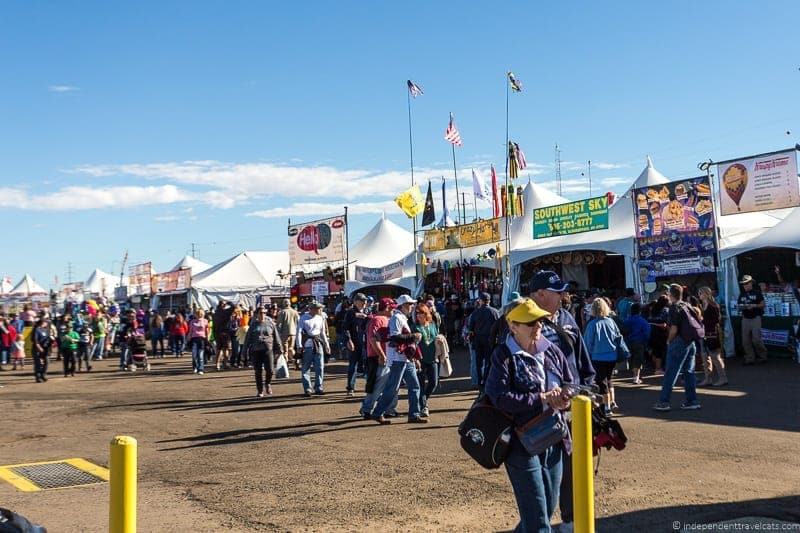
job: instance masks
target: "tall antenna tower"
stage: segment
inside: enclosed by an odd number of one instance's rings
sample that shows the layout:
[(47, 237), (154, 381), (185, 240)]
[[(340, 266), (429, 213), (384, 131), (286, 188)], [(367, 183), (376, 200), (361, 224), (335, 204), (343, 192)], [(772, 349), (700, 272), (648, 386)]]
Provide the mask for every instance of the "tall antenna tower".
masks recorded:
[(562, 188), (561, 165), (560, 150), (558, 145), (556, 142), (555, 149), (555, 164), (556, 174), (557, 194), (560, 195), (562, 194)]

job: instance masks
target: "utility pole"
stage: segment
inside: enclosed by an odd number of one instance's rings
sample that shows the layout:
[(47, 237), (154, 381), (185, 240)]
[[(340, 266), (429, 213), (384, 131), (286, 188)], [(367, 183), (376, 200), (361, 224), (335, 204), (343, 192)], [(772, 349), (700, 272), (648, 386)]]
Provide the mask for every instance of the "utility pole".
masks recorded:
[(72, 283), (73, 270), (71, 262), (68, 262), (67, 269), (67, 281), (68, 283)]
[(592, 188), (591, 167), (591, 162), (592, 161), (588, 160), (588, 176), (589, 194), (590, 198), (592, 195)]
[(192, 242), (194, 243), (191, 243), (191, 254), (193, 259), (196, 259), (196, 252), (195, 247), (196, 249), (196, 243)]
[(558, 145), (556, 142), (555, 149), (555, 166), (556, 174), (557, 194), (560, 195), (562, 194), (562, 188), (561, 165), (560, 150)]

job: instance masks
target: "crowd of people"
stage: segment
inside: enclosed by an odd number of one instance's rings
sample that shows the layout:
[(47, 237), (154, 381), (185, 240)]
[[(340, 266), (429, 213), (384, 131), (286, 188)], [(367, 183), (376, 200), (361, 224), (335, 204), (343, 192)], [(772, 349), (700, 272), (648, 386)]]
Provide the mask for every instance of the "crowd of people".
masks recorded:
[[(644, 304), (631, 288), (616, 299), (593, 290), (579, 295), (553, 271), (540, 271), (526, 287), (526, 299), (515, 293), (502, 309), (495, 308), (487, 292), (468, 302), (455, 297), (437, 301), (433, 296), (374, 299), (359, 292), (341, 302), (329, 317), (323, 304), (313, 300), (295, 310), (288, 299), (250, 309), (223, 301), (207, 312), (201, 309), (153, 312), (100, 307), (92, 310), (73, 308), (55, 318), (26, 308), (19, 314), (0, 315), (0, 367), (10, 364), (21, 371), (31, 359), (36, 382), (46, 382), (49, 361), (62, 360), (64, 377), (92, 371), (92, 363), (119, 351), (119, 370), (150, 369), (149, 358), (182, 357), (187, 350), (191, 353), (193, 373), (202, 376), (210, 363), (220, 372), (231, 368), (253, 368), (257, 397), (272, 396), (272, 380), (282, 369), (287, 378), (290, 364), (300, 372), (303, 395), (325, 395), (325, 364), (333, 357), (347, 360), (346, 395), (354, 398), (362, 377), (364, 396), (358, 404), (360, 417), (387, 426), (398, 413), (398, 393), (403, 383), (407, 391), (407, 418), (410, 423), (427, 423), (432, 413), (430, 401), (449, 362), (451, 345), (465, 345), (470, 352), (470, 376), (479, 393), (521, 426), (545, 412), (557, 413), (569, 422), (569, 401), (579, 387), (595, 389), (606, 417), (619, 410), (612, 380), (628, 367), (632, 384), (639, 385), (647, 374), (661, 377), (661, 392), (653, 410), (668, 411), (675, 382), (682, 377), (685, 399), (680, 406), (683, 410), (701, 409), (696, 390), (697, 386), (725, 386), (728, 382), (721, 346), (721, 310), (710, 287), (701, 287), (693, 294), (679, 284), (664, 285), (650, 303)], [(572, 503), (570, 444), (568, 437), (541, 453), (531, 454), (515, 435), (505, 465), (518, 504), (521, 531), (549, 531), (551, 518), (558, 504), (563, 522), (561, 531), (571, 531)], [(740, 301), (746, 365), (767, 359), (760, 337), (760, 318), (765, 304), (750, 275), (743, 278)], [(705, 378), (695, 383), (695, 359), (700, 354)], [(332, 343), (331, 327), (337, 335)]]

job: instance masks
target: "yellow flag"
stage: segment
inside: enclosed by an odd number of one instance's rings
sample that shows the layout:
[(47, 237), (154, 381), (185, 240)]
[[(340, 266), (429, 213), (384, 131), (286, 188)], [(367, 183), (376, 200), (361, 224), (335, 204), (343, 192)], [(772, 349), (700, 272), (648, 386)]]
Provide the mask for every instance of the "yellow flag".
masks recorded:
[(419, 187), (415, 185), (403, 192), (394, 199), (399, 208), (410, 218), (417, 216), (424, 211), (425, 204)]

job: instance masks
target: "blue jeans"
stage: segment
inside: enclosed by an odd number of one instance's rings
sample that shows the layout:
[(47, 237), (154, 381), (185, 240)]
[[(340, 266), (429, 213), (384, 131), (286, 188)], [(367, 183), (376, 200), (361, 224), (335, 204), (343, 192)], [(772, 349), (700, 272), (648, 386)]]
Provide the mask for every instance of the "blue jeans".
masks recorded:
[(436, 389), (439, 382), (439, 362), (427, 363), (423, 362), (421, 370), (419, 374), (420, 384), (422, 392), (420, 398), (420, 406), (422, 410), (427, 407), (427, 401)]
[(106, 337), (97, 337), (95, 341), (94, 348), (93, 357), (96, 359), (102, 359), (105, 353), (105, 345)]
[[(385, 389), (390, 373), (390, 369), (388, 365), (384, 366), (378, 366), (377, 371), (377, 375), (373, 389), (373, 392), (366, 395), (363, 400), (360, 412), (363, 414), (371, 414), (375, 406), (377, 400), (381, 397), (382, 393)], [(396, 411), (397, 402), (398, 400), (397, 393), (392, 394), (392, 399), (387, 410), (389, 413)]]
[(181, 356), (184, 348), (184, 337), (181, 335), (176, 335), (172, 337), (172, 345), (173, 353), (176, 357)]
[(687, 345), (678, 335), (667, 347), (666, 364), (666, 371), (663, 379), (660, 397), (660, 402), (669, 403), (672, 391), (679, 374), (683, 371), (684, 377), (684, 386), (687, 403), (693, 403), (697, 401), (696, 393), (695, 362), (696, 345), (692, 342)]
[(128, 364), (129, 357), (129, 352), (130, 350), (127, 342), (123, 342), (120, 346), (120, 356), (119, 367), (122, 369), (127, 368)]
[(301, 380), (304, 391), (311, 391), (310, 370), (313, 365), (315, 375), (314, 382), (314, 391), (320, 393), (323, 391), (324, 366), (323, 354), (315, 352), (313, 347), (305, 347), (303, 352), (301, 374)]
[(355, 389), (357, 373), (357, 368), (361, 360), (363, 351), (361, 346), (354, 344), (355, 348), (353, 351), (347, 350), (348, 354), (347, 391), (354, 391)]
[(513, 437), (510, 452), (505, 462), (506, 470), (513, 489), (520, 517), (520, 521), (514, 530), (515, 532), (526, 533), (536, 532), (543, 533), (551, 533), (550, 520), (558, 503), (562, 470), (563, 448), (561, 444), (557, 444), (538, 456), (529, 455), (517, 438)]
[(8, 348), (0, 347), (0, 364), (7, 364), (9, 361), (9, 352)]
[(204, 359), (205, 339), (201, 338), (192, 338), (190, 342), (191, 345), (193, 370), (200, 372), (204, 371)]
[(373, 413), (376, 418), (383, 416), (390, 406), (400, 387), (401, 380), (405, 380), (406, 385), (408, 392), (409, 409), (408, 414), (409, 419), (419, 418), (420, 414), (420, 387), (415, 366), (411, 361), (396, 361), (390, 363), (388, 380)]
[(469, 343), (470, 363), (470, 368), (471, 384), (474, 386), (480, 386), (480, 377), (478, 371), (476, 350), (475, 350), (473, 342)]

